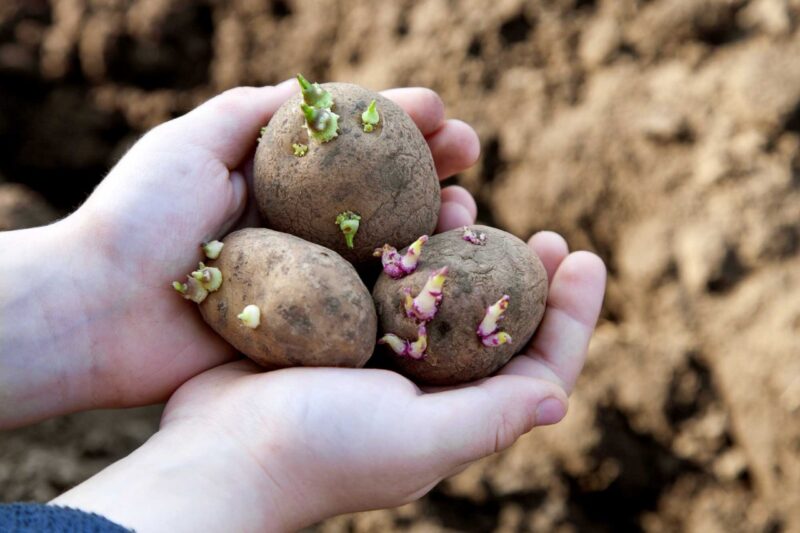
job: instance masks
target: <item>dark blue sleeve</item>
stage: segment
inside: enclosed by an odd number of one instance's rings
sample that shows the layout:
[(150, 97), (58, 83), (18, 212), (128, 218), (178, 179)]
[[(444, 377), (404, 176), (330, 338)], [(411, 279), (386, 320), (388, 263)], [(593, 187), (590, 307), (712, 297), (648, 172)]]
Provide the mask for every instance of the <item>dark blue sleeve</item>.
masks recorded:
[(48, 533), (52, 532), (61, 533), (129, 533), (131, 530), (122, 527), (98, 515), (69, 508), (33, 503), (14, 503), (10, 504), (0, 504), (0, 533), (30, 533), (39, 532)]

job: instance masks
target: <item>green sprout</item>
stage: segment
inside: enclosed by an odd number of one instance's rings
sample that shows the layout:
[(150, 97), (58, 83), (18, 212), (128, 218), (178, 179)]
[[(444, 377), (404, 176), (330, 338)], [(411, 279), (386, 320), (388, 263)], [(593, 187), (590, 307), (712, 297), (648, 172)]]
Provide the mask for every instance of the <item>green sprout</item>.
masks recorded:
[(338, 215), (335, 222), (337, 224), (344, 235), (346, 242), (348, 248), (353, 249), (353, 240), (359, 228), (361, 216), (351, 211), (346, 211)]
[(173, 289), (179, 293), (185, 298), (193, 301), (198, 304), (205, 300), (209, 293), (218, 290), (222, 283), (222, 273), (218, 268), (212, 267), (208, 267), (201, 262), (197, 270), (192, 272), (187, 278), (186, 283), (182, 283), (178, 281), (172, 283)]
[(292, 146), (294, 155), (298, 157), (302, 157), (306, 154), (308, 150), (308, 146), (304, 144), (293, 143)]
[(260, 129), (260, 134), (259, 132), (258, 142), (260, 143), (267, 129), (267, 127), (265, 126), (261, 128)]
[(338, 115), (327, 109), (322, 109), (310, 106), (305, 103), (301, 103), (300, 106), (306, 119), (308, 132), (311, 137), (321, 142), (327, 142), (338, 136)]
[(192, 272), (191, 276), (201, 284), (207, 291), (212, 292), (218, 290), (222, 283), (222, 273), (218, 268), (212, 267), (207, 267), (202, 261), (199, 265), (198, 270)]
[(183, 283), (176, 281), (172, 283), (172, 287), (185, 298), (199, 304), (208, 296), (208, 291), (199, 281), (192, 277), (187, 277), (187, 282)]
[(207, 258), (212, 259), (217, 259), (222, 250), (225, 244), (217, 240), (212, 241), (203, 243), (202, 245), (202, 249)]
[(378, 112), (376, 108), (376, 100), (372, 100), (367, 110), (362, 113), (361, 117), (363, 125), (364, 132), (372, 132), (374, 128), (378, 123), (380, 119)]
[(260, 324), (261, 313), (259, 307), (253, 304), (250, 304), (245, 307), (241, 313), (236, 316), (241, 322), (245, 326), (252, 329), (256, 329)]
[(330, 109), (333, 105), (333, 101), (331, 93), (325, 90), (317, 83), (312, 83), (307, 80), (300, 74), (298, 74), (297, 79), (299, 83), (305, 103), (310, 106), (318, 108)]

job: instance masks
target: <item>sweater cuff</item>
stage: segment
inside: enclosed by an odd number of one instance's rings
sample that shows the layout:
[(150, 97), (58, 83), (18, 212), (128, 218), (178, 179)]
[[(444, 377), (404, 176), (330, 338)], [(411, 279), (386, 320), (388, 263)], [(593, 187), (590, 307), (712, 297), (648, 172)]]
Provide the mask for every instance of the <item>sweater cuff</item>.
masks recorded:
[(12, 503), (10, 504), (0, 504), (0, 531), (12, 533), (54, 532), (59, 533), (120, 533), (133, 531), (112, 522), (105, 518), (96, 514), (65, 507), (34, 503)]

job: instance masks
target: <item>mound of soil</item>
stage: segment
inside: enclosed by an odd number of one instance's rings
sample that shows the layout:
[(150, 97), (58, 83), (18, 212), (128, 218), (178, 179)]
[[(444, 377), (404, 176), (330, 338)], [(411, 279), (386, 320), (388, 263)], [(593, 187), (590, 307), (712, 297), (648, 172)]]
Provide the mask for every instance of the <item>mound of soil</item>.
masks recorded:
[[(609, 287), (604, 314), (565, 421), (558, 426), (534, 431), (505, 453), (479, 463), (441, 485), (421, 501), (401, 508), (340, 517), (317, 526), (320, 531), (452, 530), (457, 531), (800, 531), (800, 134), (800, 0), (482, 0), (463, 4), (435, 0), (376, 3), (365, 0), (184, 1), (180, 0), (55, 0), (8, 3), (0, 8), (0, 174), (45, 196), (52, 209), (17, 186), (0, 188), (0, 223), (3, 229), (42, 223), (77, 206), (142, 131), (184, 112), (216, 92), (235, 85), (275, 83), (302, 70), (310, 79), (350, 81), (376, 89), (407, 85), (430, 86), (441, 93), (450, 115), (471, 122), (481, 135), (483, 154), (477, 167), (455, 179), (479, 198), (481, 220), (525, 237), (541, 228), (561, 231), (574, 247), (598, 251), (610, 268)], [(156, 428), (158, 409), (120, 413), (84, 413), (1, 435), (0, 500), (46, 500), (134, 448)]]

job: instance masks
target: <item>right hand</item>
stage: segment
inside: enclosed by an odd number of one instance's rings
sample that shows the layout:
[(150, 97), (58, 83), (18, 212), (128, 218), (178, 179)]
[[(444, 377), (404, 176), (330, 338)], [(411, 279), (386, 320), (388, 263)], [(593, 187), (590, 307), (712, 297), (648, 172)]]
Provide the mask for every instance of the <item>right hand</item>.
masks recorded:
[(317, 368), (294, 368), (265, 373), (248, 360), (231, 363), (201, 374), (181, 387), (168, 402), (158, 434), (137, 452), (53, 502), (97, 512), (121, 524), (141, 530), (232, 531), (295, 530), (335, 514), (401, 505), (421, 497), (442, 479), (460, 471), (471, 462), (504, 449), (535, 426), (556, 423), (566, 412), (567, 397), (579, 375), (600, 309), (605, 283), (605, 269), (598, 257), (583, 251), (568, 255), (565, 242), (553, 233), (541, 233), (531, 238), (531, 245), (541, 258), (551, 281), (547, 310), (531, 346), (494, 376), (474, 383), (426, 393), (399, 374), (384, 370)]

